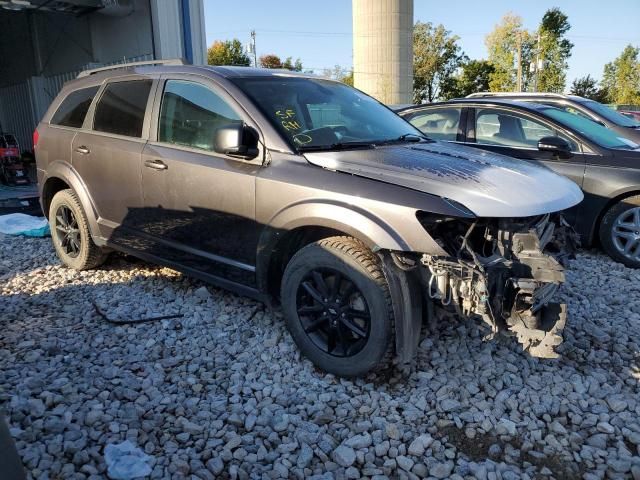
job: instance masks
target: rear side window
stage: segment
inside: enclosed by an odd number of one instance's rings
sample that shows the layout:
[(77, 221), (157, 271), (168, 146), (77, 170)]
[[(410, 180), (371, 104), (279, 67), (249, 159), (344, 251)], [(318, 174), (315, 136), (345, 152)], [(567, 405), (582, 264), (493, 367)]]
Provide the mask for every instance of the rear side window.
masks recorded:
[(452, 141), (456, 141), (460, 122), (461, 109), (457, 108), (440, 108), (415, 114), (409, 118), (410, 123), (412, 124), (430, 138), (438, 140)]
[(147, 101), (153, 80), (136, 80), (111, 83), (107, 85), (96, 107), (94, 122), (94, 130), (109, 133), (133, 137), (141, 137)]
[(51, 119), (51, 124), (76, 128), (81, 128), (90, 105), (100, 86), (95, 86), (78, 90), (71, 93), (65, 98)]

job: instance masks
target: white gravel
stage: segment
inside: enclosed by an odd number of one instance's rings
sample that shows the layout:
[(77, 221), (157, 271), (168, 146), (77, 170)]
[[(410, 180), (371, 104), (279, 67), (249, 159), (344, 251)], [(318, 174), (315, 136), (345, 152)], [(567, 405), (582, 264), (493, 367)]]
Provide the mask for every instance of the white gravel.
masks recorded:
[[(561, 360), (539, 360), (522, 353), (513, 338), (483, 343), (484, 329), (474, 322), (442, 323), (422, 342), (414, 372), (407, 378), (386, 371), (358, 381), (344, 381), (318, 371), (300, 355), (279, 318), (252, 300), (217, 290), (168, 270), (117, 257), (100, 270), (79, 273), (60, 267), (48, 240), (0, 237), (0, 402), (30, 478), (105, 478), (104, 446), (128, 439), (153, 458), (151, 478), (451, 478), (510, 479), (523, 478), (640, 478), (640, 272), (628, 269), (597, 253), (582, 253), (572, 265), (563, 292), (570, 306)], [(182, 318), (125, 326), (112, 325), (95, 313), (93, 301), (115, 319), (181, 312)]]

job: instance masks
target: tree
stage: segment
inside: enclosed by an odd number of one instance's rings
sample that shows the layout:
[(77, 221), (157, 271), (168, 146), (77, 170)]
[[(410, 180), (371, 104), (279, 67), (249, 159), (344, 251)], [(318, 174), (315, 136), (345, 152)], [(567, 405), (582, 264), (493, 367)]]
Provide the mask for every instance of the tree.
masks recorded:
[(489, 75), (489, 90), (494, 91), (515, 91), (517, 87), (517, 76), (518, 46), (521, 50), (522, 90), (527, 90), (530, 80), (529, 65), (533, 59), (534, 44), (532, 35), (523, 28), (521, 17), (508, 12), (485, 38), (485, 44), (489, 53), (488, 61), (493, 65), (494, 70)]
[(570, 91), (570, 94), (579, 96), (601, 102), (605, 100), (606, 92), (597, 87), (597, 80), (589, 75), (575, 79), (572, 84)]
[(232, 40), (222, 41), (215, 41), (207, 51), (208, 61), (208, 65), (230, 65), (249, 66), (251, 63), (249, 56), (245, 53), (241, 43), (237, 38)]
[(547, 11), (543, 17), (538, 32), (540, 40), (539, 47), (540, 58), (543, 63), (543, 67), (538, 71), (537, 88), (538, 91), (561, 93), (564, 90), (566, 81), (566, 71), (568, 67), (568, 59), (571, 55), (573, 44), (564, 37), (571, 27), (568, 21), (568, 17), (556, 7)]
[(292, 57), (287, 57), (283, 63), (282, 64), (282, 68), (289, 69), (287, 70), (295, 71), (299, 72), (303, 70), (303, 67), (300, 59), (299, 58), (294, 62), (293, 63)]
[(442, 25), (435, 26), (431, 23), (416, 22), (413, 32), (414, 74), (414, 103), (421, 103), (426, 100), (431, 102), (438, 98), (441, 92), (451, 90), (452, 82), (455, 82), (453, 75), (466, 58), (458, 43), (459, 37), (453, 35)]
[(460, 73), (455, 77), (455, 81), (450, 89), (446, 89), (441, 92), (441, 98), (446, 99), (460, 97), (464, 97), (470, 94), (478, 92), (489, 91), (490, 87), (489, 85), (491, 76), (495, 70), (493, 64), (485, 60), (470, 60), (462, 65)]
[(344, 83), (348, 85), (353, 86), (353, 71), (349, 69), (344, 68), (339, 65), (335, 65), (334, 69), (328, 68), (324, 68), (322, 75), (325, 77), (333, 79)]
[(350, 86), (354, 86), (354, 75), (352, 70), (343, 76), (338, 80), (345, 84)]
[(608, 101), (612, 103), (621, 104), (640, 104), (640, 48), (627, 45), (621, 54), (612, 62), (605, 64), (603, 78), (601, 82), (601, 86), (606, 92)]
[(276, 69), (283, 68), (283, 65), (280, 57), (274, 54), (267, 54), (259, 57), (259, 63), (262, 68)]

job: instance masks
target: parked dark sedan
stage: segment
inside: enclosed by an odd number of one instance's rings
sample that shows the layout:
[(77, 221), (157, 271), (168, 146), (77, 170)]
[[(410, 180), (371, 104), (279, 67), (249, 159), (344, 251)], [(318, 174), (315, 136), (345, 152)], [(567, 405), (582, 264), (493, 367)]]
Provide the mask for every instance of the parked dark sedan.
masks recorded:
[(484, 92), (471, 94), (466, 98), (499, 98), (544, 104), (558, 108), (593, 121), (611, 130), (624, 137), (629, 138), (635, 142), (640, 144), (640, 120), (636, 118), (630, 118), (604, 104), (580, 96), (551, 93), (529, 92)]
[(599, 242), (611, 257), (631, 267), (640, 268), (640, 145), (588, 119), (547, 105), (520, 102), (496, 98), (474, 98), (409, 107), (397, 111), (430, 138), (468, 145), (536, 163), (541, 163), (573, 180), (583, 189), (586, 198), (580, 205), (567, 212), (567, 216), (581, 236), (583, 246)]

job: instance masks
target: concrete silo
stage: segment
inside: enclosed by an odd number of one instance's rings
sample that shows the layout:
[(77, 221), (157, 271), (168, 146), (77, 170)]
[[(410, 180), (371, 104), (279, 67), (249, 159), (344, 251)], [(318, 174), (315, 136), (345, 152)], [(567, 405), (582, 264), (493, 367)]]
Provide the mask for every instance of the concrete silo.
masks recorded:
[(413, 75), (413, 0), (352, 0), (353, 16), (353, 42), (354, 86), (388, 104), (397, 104), (412, 103)]

